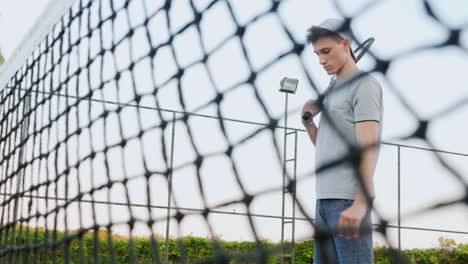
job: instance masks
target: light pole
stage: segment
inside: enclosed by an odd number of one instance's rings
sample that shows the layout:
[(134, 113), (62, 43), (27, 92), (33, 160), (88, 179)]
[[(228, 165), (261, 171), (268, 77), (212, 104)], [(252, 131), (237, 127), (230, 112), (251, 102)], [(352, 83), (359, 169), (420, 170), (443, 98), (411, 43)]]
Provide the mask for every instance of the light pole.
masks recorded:
[[(284, 92), (285, 94), (284, 134), (283, 155), (283, 170), (282, 193), (282, 206), (281, 229), (281, 244), (283, 248), (281, 258), (280, 257), (281, 262), (279, 263), (283, 264), (285, 258), (290, 258), (290, 263), (294, 264), (294, 251), (295, 215), (296, 193), (296, 182), (297, 138), (297, 131), (288, 132), (288, 98), (289, 94), (295, 94), (299, 80), (285, 77), (281, 80), (280, 84), (281, 84), (280, 92)], [(284, 234), (285, 224), (292, 224), (291, 247), (291, 255), (285, 255), (284, 238)], [(288, 221), (285, 221), (285, 199), (286, 193), (290, 193), (292, 197), (292, 219)], [(295, 145), (294, 158), (288, 159), (286, 155), (287, 151), (287, 138), (290, 134), (295, 136)], [(294, 184), (291, 189), (286, 187), (290, 182), (286, 183), (287, 173), (286, 163), (293, 162), (294, 166), (294, 173), (293, 178)]]

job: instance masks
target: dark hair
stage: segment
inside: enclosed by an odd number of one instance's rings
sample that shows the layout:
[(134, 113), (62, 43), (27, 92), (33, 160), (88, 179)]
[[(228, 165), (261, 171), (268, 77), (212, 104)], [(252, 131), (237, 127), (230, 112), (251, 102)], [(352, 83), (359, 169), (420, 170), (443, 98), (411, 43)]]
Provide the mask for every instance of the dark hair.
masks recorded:
[(343, 38), (335, 32), (316, 26), (312, 26), (312, 27), (308, 29), (306, 34), (307, 40), (308, 43), (312, 43), (312, 44), (319, 40), (319, 39), (327, 37), (331, 38), (337, 41), (339, 41), (343, 40)]

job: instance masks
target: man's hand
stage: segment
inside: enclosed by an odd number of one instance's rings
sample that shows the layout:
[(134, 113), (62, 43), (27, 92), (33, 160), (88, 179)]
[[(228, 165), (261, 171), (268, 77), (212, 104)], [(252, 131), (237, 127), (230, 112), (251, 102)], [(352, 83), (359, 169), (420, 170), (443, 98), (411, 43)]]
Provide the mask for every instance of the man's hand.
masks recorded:
[[(316, 104), (316, 100), (310, 99), (304, 104), (301, 115), (301, 120), (302, 118), (302, 117), (306, 112), (310, 112), (308, 113), (312, 114), (312, 118), (316, 116), (320, 111), (320, 110)], [(303, 122), (305, 126), (307, 124)]]
[(366, 214), (367, 209), (367, 205), (364, 203), (358, 203), (354, 202), (352, 206), (342, 212), (340, 216), (339, 223), (339, 236), (345, 237), (349, 239), (351, 238), (355, 238), (359, 237), (359, 231), (361, 223)]

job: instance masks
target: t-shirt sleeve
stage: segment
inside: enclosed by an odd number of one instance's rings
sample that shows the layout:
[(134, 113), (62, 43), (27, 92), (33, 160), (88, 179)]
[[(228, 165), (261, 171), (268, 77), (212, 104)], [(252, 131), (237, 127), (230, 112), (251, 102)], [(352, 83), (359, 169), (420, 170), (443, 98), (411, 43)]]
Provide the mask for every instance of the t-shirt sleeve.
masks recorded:
[(380, 84), (375, 80), (366, 78), (360, 82), (353, 97), (354, 117), (354, 122), (367, 121), (381, 121), (382, 101), (382, 90)]

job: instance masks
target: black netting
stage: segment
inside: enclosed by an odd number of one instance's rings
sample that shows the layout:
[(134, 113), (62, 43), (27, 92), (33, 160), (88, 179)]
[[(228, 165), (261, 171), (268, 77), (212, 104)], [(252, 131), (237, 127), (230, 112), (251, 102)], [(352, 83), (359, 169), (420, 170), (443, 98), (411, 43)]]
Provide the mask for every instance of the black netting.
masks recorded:
[[(304, 81), (320, 95), (317, 82), (309, 72), (303, 55), (306, 45), (297, 40), (278, 11), (284, 1), (271, 1), (265, 10), (242, 22), (237, 17), (231, 1), (217, 0), (201, 2), (190, 0), (184, 5), (182, 1), (145, 1), (77, 0), (1, 92), (0, 136), (1, 164), (0, 190), (1, 196), (0, 258), (3, 263), (56, 263), (121, 262), (123, 253), (117, 250), (116, 229), (123, 228), (129, 236), (127, 263), (165, 263), (167, 241), (155, 227), (169, 218), (179, 227), (187, 217), (200, 216), (212, 239), (213, 253), (204, 263), (228, 263), (233, 260), (266, 263), (270, 256), (279, 256), (292, 245), (270, 246), (263, 241), (254, 218), (262, 216), (251, 211), (251, 205), (259, 197), (284, 190), (282, 184), (259, 191), (251, 191), (236, 155), (240, 147), (258, 139), (270, 144), (277, 164), (270, 166), (282, 169), (284, 160), (281, 137), (276, 136), (284, 131), (280, 123), (286, 115), (268, 107), (258, 83), (261, 74), (272, 69), (280, 59), (295, 58), (305, 74)], [(225, 213), (220, 209), (240, 204), (248, 221), (249, 230), (256, 242), (249, 254), (234, 253), (217, 241), (216, 227), (209, 219), (214, 214)], [(289, 42), (280, 54), (260, 65), (252, 60), (253, 51), (244, 41), (249, 28), (262, 18), (274, 16), (278, 28)], [(263, 123), (247, 122), (253, 126), (240, 136), (230, 131), (233, 126), (222, 103), (239, 89), (248, 90), (257, 107), (252, 115), (260, 117)], [(227, 160), (226, 167), (234, 177), (232, 183), (237, 192), (236, 198), (212, 202), (205, 178), (208, 164), (219, 157)], [(427, 15), (449, 31), (448, 38), (439, 44), (408, 51), (386, 60), (369, 53), (375, 63), (372, 71), (384, 75), (394, 61), (407, 55), (451, 45), (468, 52), (460, 43), (460, 29), (450, 28), (438, 19), (428, 1), (423, 1)], [(211, 62), (226, 45), (236, 45), (241, 58), (244, 76), (242, 80), (220, 85), (217, 66)], [(175, 174), (188, 169), (202, 208), (183, 208), (178, 202), (179, 198), (171, 190)], [(432, 121), (463, 106), (467, 100), (462, 100), (430, 119), (421, 118), (389, 80), (389, 86), (420, 125), (406, 138), (419, 138), (433, 148), (426, 134)], [(210, 13), (221, 8), (227, 11), (224, 18), (230, 26), (215, 43), (206, 41), (206, 22)], [(437, 203), (414, 212), (418, 214), (450, 205), (468, 203), (468, 186), (460, 171), (449, 165), (436, 150), (434, 154), (440, 163), (467, 191), (461, 199)], [(286, 196), (294, 198), (297, 209), (310, 226), (315, 226), (311, 213), (300, 199), (296, 199), (296, 177), (286, 169)], [(212, 120), (220, 138), (212, 139), (216, 147), (207, 148), (207, 142), (200, 139), (204, 126), (194, 125), (196, 117)], [(139, 238), (133, 237), (135, 228), (145, 229), (151, 242), (145, 261), (140, 258)], [(174, 162), (175, 124), (186, 137), (181, 144), (188, 158)], [(378, 208), (374, 208), (376, 231), (387, 237), (388, 223), (395, 219), (384, 219)], [(190, 262), (187, 243), (180, 239), (176, 245), (182, 253), (178, 256), (170, 256), (178, 262)], [(206, 87), (192, 87), (185, 77), (194, 69), (199, 69), (199, 78), (204, 80)], [(361, 149), (318, 170), (325, 170), (340, 163), (351, 161), (358, 165)], [(182, 45), (197, 45), (199, 52), (187, 51), (180, 47), (184, 33), (198, 36)], [(168, 199), (171, 210), (155, 205), (155, 196)], [(407, 263), (397, 249), (391, 251), (396, 263)], [(170, 14), (176, 9), (185, 15), (176, 22)], [(316, 233), (314, 239), (324, 239), (328, 234)], [(200, 115), (204, 110), (211, 110), (215, 115)], [(301, 133), (299, 129), (287, 129), (286, 133)], [(181, 111), (171, 111), (171, 103), (179, 107)], [(283, 261), (291, 262), (291, 257), (279, 257)], [(109, 256), (104, 261), (102, 251)]]

